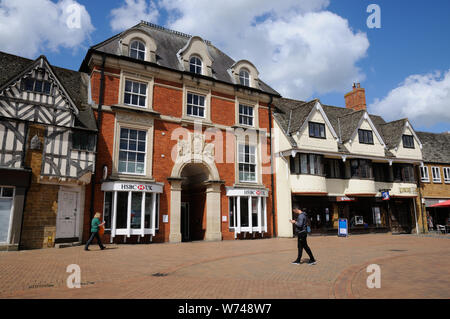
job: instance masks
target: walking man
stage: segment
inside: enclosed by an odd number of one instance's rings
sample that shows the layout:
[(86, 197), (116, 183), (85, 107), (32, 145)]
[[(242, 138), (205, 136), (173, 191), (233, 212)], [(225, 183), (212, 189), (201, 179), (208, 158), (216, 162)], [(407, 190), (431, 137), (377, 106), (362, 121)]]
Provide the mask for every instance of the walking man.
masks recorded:
[(307, 243), (307, 216), (297, 205), (293, 205), (293, 213), (297, 216), (297, 220), (290, 220), (291, 223), (295, 225), (296, 230), (296, 234), (298, 237), (298, 256), (296, 260), (291, 263), (297, 265), (301, 263), (302, 253), (304, 249), (310, 258), (308, 265), (315, 265), (316, 261)]
[(85, 246), (85, 250), (88, 251), (89, 246), (92, 242), (94, 238), (95, 237), (99, 246), (101, 250), (105, 249), (105, 246), (101, 243), (101, 239), (99, 233), (99, 227), (103, 226), (106, 222), (101, 223), (100, 220), (101, 215), (100, 213), (96, 213), (93, 218), (91, 224), (91, 235)]

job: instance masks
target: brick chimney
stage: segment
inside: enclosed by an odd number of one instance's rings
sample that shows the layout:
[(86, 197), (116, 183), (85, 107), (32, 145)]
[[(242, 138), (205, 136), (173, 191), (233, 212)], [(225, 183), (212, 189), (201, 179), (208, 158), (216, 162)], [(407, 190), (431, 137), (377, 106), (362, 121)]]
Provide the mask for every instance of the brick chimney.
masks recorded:
[(353, 87), (352, 91), (346, 94), (345, 93), (345, 98), (346, 108), (348, 108), (352, 109), (356, 111), (362, 110), (366, 110), (366, 106), (365, 89), (360, 87), (360, 83), (353, 83)]

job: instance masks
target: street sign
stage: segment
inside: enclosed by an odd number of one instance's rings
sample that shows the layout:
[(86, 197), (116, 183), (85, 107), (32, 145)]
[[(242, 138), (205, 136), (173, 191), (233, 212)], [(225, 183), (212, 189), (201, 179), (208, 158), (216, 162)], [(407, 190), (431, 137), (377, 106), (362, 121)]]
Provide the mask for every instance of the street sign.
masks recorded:
[(346, 219), (339, 219), (338, 222), (338, 236), (341, 237), (347, 237), (348, 235), (348, 220)]

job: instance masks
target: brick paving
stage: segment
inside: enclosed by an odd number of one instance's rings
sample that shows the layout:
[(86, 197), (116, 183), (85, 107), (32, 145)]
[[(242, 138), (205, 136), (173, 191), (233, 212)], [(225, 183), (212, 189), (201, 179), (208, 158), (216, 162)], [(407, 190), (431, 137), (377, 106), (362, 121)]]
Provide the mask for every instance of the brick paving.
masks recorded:
[[(356, 298), (450, 298), (450, 237), (421, 237), (410, 235), (371, 234), (351, 236), (347, 238), (325, 236), (309, 237), (308, 241), (318, 262), (315, 266), (290, 264), (296, 257), (296, 239), (284, 238), (213, 242), (198, 242), (174, 244), (126, 245), (110, 245), (107, 250), (101, 251), (93, 245), (90, 252), (85, 252), (82, 247), (12, 252), (0, 252), (0, 298), (119, 298), (220, 299), (224, 298), (237, 299), (244, 298), (257, 299)], [(381, 289), (368, 289), (366, 283), (367, 277), (366, 266), (377, 263), (381, 268)], [(70, 274), (66, 272), (66, 267), (71, 264), (80, 265), (82, 288), (67, 289), (66, 280)]]

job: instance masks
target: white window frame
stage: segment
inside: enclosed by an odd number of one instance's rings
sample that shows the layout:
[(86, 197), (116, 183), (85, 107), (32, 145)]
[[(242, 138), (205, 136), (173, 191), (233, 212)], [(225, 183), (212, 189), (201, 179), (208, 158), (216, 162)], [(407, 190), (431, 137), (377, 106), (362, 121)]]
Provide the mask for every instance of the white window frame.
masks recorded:
[[(250, 78), (251, 80), (250, 71), (244, 68), (241, 68), (239, 72), (239, 83), (244, 86), (250, 87), (250, 82), (251, 84)], [(245, 75), (245, 74), (249, 76), (247, 78)]]
[[(255, 120), (256, 122), (255, 112), (256, 108), (254, 106), (241, 103), (239, 103), (238, 108), (238, 123), (241, 125), (249, 127), (255, 127)], [(243, 117), (249, 120), (251, 119), (252, 124), (246, 124), (242, 122), (241, 121), (241, 117)], [(245, 114), (245, 111), (246, 109), (251, 110), (252, 114), (253, 115)], [(241, 113), (241, 106), (244, 111), (244, 113)]]
[(450, 167), (443, 167), (444, 177), (444, 182), (446, 183), (450, 183)]
[[(235, 232), (235, 239), (239, 233), (243, 232), (247, 232), (251, 233), (255, 232), (262, 233), (267, 232), (267, 197), (257, 196), (229, 196), (228, 205), (229, 203), (229, 229)], [(249, 226), (245, 227), (241, 227), (241, 213), (242, 213), (240, 208), (241, 198), (248, 198), (248, 206)], [(257, 210), (258, 226), (253, 226), (252, 212), (252, 204), (254, 197), (257, 201)], [(235, 225), (231, 225), (231, 214), (233, 216), (234, 224)]]
[[(145, 61), (146, 59), (146, 54), (147, 48), (145, 42), (142, 41), (138, 39), (136, 39), (131, 41), (129, 49), (129, 57), (142, 61)], [(139, 58), (139, 53), (143, 53), (144, 54), (144, 58), (142, 59)], [(132, 48), (132, 47), (134, 43), (138, 43), (138, 47), (136, 48)], [(142, 50), (139, 48), (139, 44), (141, 44), (144, 46), (144, 50)], [(136, 51), (136, 57), (133, 57), (132, 55), (132, 51)]]
[[(432, 166), (434, 167), (431, 167), (432, 171), (432, 175), (433, 183), (442, 183), (441, 175), (440, 172), (440, 168), (436, 166)], [(438, 174), (435, 174), (436, 173)]]
[[(119, 127), (118, 134), (118, 139), (117, 166), (117, 170), (118, 174), (129, 175), (136, 175), (145, 176), (147, 172), (147, 158), (148, 154), (147, 154), (149, 139), (149, 131), (145, 129), (140, 129), (129, 127), (125, 125)], [(144, 154), (144, 166), (143, 173), (131, 172), (121, 172), (119, 166), (120, 168), (120, 154), (121, 150), (120, 146), (121, 140), (121, 133), (122, 129), (133, 130), (137, 131), (137, 139), (136, 141), (138, 149), (139, 137), (139, 131), (144, 132), (146, 133), (145, 144), (145, 152), (139, 151), (126, 150), (125, 152), (133, 152), (137, 154)], [(127, 164), (127, 171), (128, 169), (128, 158), (126, 162)], [(129, 141), (129, 138), (126, 140)], [(138, 163), (137, 161), (134, 163)]]
[[(119, 191), (107, 191), (112, 193), (112, 198), (113, 204), (111, 210), (111, 228), (106, 229), (111, 231), (111, 243), (116, 235), (126, 235), (128, 238), (132, 235), (139, 235), (143, 237), (147, 235), (155, 236), (158, 229), (159, 231), (160, 203), (160, 194), (153, 192), (142, 192), (141, 209), (141, 227), (132, 229), (131, 226), (131, 203), (133, 191), (126, 191), (122, 193), (127, 193), (127, 228), (117, 228), (117, 200)], [(145, 204), (149, 197), (150, 198), (152, 207), (152, 212), (151, 216), (152, 220), (152, 227), (148, 228), (145, 228)], [(105, 201), (104, 199), (103, 208), (103, 212), (105, 208)], [(106, 198), (106, 192), (104, 192), (104, 198)]]
[(420, 166), (421, 180), (423, 182), (429, 182), (430, 180), (429, 175), (428, 166)]
[[(204, 119), (206, 119), (207, 107), (207, 96), (205, 95), (199, 94), (194, 92), (188, 91), (186, 95), (186, 115), (189, 117)], [(190, 105), (192, 108), (192, 113), (193, 113), (194, 108), (200, 109), (201, 107), (203, 110), (203, 116), (193, 114), (189, 114), (188, 110)], [(198, 100), (200, 103), (200, 97), (203, 97), (203, 105), (198, 104), (194, 104), (194, 96), (198, 96)], [(192, 101), (190, 104), (189, 101), (189, 95), (192, 95)]]
[[(4, 185), (0, 185), (0, 199), (10, 199), (11, 201), (11, 205), (9, 221), (8, 229), (7, 240), (6, 242), (0, 242), (2, 244), (9, 244), (11, 240), (11, 231), (13, 219), (14, 205), (15, 200), (16, 188), (13, 186)], [(13, 190), (13, 192), (12, 197), (4, 197), (3, 194), (3, 189), (5, 188), (12, 188)]]
[[(146, 82), (141, 81), (137, 81), (133, 79), (125, 78), (124, 81), (123, 97), (123, 101), (124, 105), (129, 106), (141, 108), (147, 108), (148, 102), (148, 94), (149, 84)], [(138, 104), (133, 104), (132, 101), (132, 97), (137, 95), (138, 99)], [(145, 97), (145, 101), (144, 106), (143, 106), (139, 104), (139, 100), (141, 97)], [(130, 94), (130, 103), (125, 103), (125, 98), (126, 94)], [(139, 85), (139, 92), (137, 93), (133, 92), (133, 88), (135, 85)], [(127, 82), (131, 83), (132, 87), (131, 91), (127, 91)], [(145, 95), (141, 90), (141, 85), (145, 85), (146, 86), (145, 91)]]
[[(191, 73), (200, 74), (200, 75), (203, 74), (203, 63), (202, 59), (198, 56), (196, 55), (194, 55), (190, 57), (189, 62), (189, 70)], [(191, 70), (192, 66), (194, 69), (194, 71)], [(195, 63), (191, 62), (195, 59), (197, 59), (193, 62)], [(199, 64), (197, 63), (198, 61), (199, 63)]]
[[(243, 143), (238, 143), (238, 179), (240, 183), (257, 183), (258, 181), (258, 171), (257, 146), (255, 145)], [(253, 165), (255, 170), (254, 175), (254, 180), (245, 180), (241, 179), (241, 172), (240, 167), (241, 163), (243, 165)], [(245, 162), (245, 147), (248, 146), (249, 148), (249, 162)], [(244, 147), (243, 157), (242, 155), (243, 160), (241, 162), (241, 147)], [(252, 164), (251, 157), (255, 158), (253, 163)], [(251, 152), (252, 148), (254, 151), (253, 155)]]

